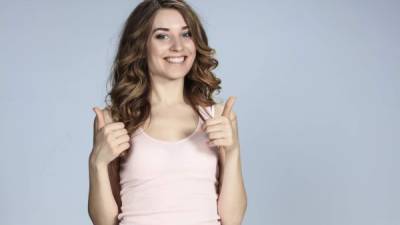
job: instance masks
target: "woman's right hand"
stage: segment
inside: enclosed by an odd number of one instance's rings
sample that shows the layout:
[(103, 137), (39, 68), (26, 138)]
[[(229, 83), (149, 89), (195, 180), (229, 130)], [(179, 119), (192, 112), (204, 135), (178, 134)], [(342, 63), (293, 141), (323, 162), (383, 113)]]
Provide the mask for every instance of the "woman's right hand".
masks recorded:
[(97, 166), (105, 166), (107, 165), (116, 158), (124, 151), (130, 148), (130, 138), (127, 131), (124, 127), (124, 123), (120, 122), (113, 122), (110, 116), (104, 114), (103, 110), (102, 110), (97, 107), (92, 108), (96, 114), (94, 125), (94, 133), (93, 148), (90, 157), (90, 162)]

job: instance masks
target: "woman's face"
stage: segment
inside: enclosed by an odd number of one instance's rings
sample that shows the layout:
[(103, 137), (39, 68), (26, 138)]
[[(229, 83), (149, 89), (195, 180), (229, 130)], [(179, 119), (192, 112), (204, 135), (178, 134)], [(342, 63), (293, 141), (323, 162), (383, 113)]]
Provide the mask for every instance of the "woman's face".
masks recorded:
[(176, 9), (161, 9), (156, 13), (147, 45), (147, 51), (148, 59), (147, 59), (149, 71), (152, 76), (161, 76), (170, 79), (175, 79), (182, 78), (190, 71), (196, 55), (196, 49), (189, 30), (181, 14)]

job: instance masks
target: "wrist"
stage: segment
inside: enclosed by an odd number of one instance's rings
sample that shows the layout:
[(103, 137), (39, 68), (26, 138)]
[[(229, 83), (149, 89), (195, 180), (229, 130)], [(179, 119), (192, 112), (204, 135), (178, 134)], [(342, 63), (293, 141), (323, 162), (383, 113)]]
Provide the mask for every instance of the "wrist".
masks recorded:
[(240, 154), (240, 149), (239, 147), (235, 147), (233, 148), (232, 148), (226, 151), (226, 155), (229, 156), (227, 155), (232, 156), (239, 156)]
[(93, 154), (90, 154), (89, 160), (89, 164), (90, 168), (96, 170), (101, 170), (109, 168), (107, 167), (109, 166), (105, 163), (99, 162)]
[(227, 152), (225, 157), (226, 161), (240, 161), (240, 151), (238, 150), (232, 150), (234, 151)]

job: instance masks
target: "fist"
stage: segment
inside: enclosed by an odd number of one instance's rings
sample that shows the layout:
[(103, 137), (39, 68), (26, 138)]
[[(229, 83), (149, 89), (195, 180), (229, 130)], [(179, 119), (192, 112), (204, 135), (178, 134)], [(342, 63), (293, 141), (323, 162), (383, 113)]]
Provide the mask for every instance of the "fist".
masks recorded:
[(92, 164), (99, 165), (107, 165), (116, 158), (123, 152), (130, 148), (130, 138), (123, 122), (113, 122), (111, 117), (108, 113), (104, 114), (102, 110), (96, 107), (92, 108), (96, 114), (94, 125), (94, 129), (93, 148), (90, 156), (90, 160)]
[(203, 125), (203, 129), (207, 134), (209, 139), (208, 143), (212, 146), (218, 146), (219, 151), (220, 149), (221, 158), (223, 158), (225, 153), (230, 153), (235, 151), (239, 149), (239, 140), (238, 135), (237, 120), (236, 115), (232, 110), (236, 97), (230, 96), (224, 105), (223, 112), (222, 110), (222, 115), (217, 115), (213, 118), (207, 119)]

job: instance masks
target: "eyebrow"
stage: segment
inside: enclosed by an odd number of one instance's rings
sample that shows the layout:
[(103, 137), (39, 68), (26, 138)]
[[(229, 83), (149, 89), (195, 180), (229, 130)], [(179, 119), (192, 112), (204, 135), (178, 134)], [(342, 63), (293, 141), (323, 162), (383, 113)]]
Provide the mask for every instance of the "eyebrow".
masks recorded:
[[(159, 30), (168, 31), (170, 30), (167, 28), (159, 27), (154, 29), (153, 28), (152, 34)], [(184, 26), (183, 25), (182, 30), (188, 29), (190, 27), (186, 26)]]

